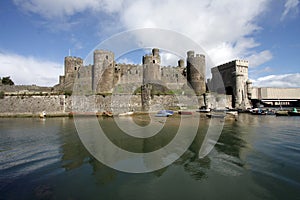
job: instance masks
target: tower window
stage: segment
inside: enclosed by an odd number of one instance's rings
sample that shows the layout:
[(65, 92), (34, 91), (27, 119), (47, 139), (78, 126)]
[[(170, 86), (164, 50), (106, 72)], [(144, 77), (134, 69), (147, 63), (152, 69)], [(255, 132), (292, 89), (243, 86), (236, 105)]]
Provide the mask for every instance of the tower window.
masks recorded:
[(74, 70), (77, 70), (77, 67), (74, 67)]
[(153, 60), (153, 63), (155, 63), (155, 60)]
[(108, 59), (108, 55), (106, 55), (106, 59)]

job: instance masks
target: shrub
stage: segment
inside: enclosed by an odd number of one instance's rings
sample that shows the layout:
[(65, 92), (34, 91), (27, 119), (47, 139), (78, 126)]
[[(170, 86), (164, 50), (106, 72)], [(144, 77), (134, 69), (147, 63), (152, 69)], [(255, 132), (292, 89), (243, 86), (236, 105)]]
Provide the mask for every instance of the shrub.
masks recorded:
[(0, 91), (0, 99), (4, 99), (5, 94), (4, 91)]

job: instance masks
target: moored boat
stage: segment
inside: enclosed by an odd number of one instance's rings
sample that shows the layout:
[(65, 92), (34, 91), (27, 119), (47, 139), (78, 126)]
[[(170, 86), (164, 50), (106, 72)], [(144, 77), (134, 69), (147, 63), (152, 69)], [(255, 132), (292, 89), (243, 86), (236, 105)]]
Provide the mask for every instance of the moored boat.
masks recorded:
[(190, 111), (178, 111), (178, 114), (183, 115), (191, 115), (194, 114)]
[(263, 110), (259, 108), (255, 108), (255, 109), (250, 110), (250, 113), (253, 115), (266, 115), (266, 112)]
[(298, 112), (288, 111), (288, 115), (291, 116), (300, 116), (300, 112)]
[(274, 115), (279, 116), (289, 116), (288, 111), (280, 110), (274, 113), (276, 114)]
[(168, 117), (173, 115), (175, 113), (173, 111), (169, 110), (162, 110), (160, 111), (154, 116), (159, 117)]
[(210, 108), (206, 108), (206, 106), (204, 106), (200, 107), (197, 111), (196, 109), (196, 112), (203, 113), (207, 113), (211, 112), (211, 109)]
[(217, 113), (209, 113), (211, 114), (207, 114), (205, 115), (209, 118), (225, 118), (226, 114), (224, 113), (225, 114), (219, 113), (215, 114)]
[(111, 117), (113, 116), (113, 113), (109, 111), (104, 111), (102, 114), (102, 116)]
[(117, 116), (129, 116), (134, 114), (134, 112), (132, 111), (128, 111), (130, 112), (121, 113)]
[(296, 108), (292, 108), (294, 109), (292, 111), (288, 111), (288, 115), (291, 116), (300, 116), (300, 112), (298, 112)]
[(227, 111), (226, 114), (233, 116), (238, 116), (238, 111)]
[(44, 110), (43, 112), (39, 114), (40, 119), (41, 118), (45, 118), (46, 116), (46, 112)]

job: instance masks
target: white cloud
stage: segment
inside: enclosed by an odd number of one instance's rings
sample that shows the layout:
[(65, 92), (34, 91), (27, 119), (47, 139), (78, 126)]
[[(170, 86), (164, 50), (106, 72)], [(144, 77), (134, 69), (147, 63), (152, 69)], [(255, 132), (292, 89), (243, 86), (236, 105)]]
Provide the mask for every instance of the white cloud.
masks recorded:
[(288, 74), (276, 75), (272, 75), (261, 77), (255, 80), (252, 80), (254, 86), (263, 87), (300, 87), (300, 73), (295, 73), (297, 74)]
[(254, 53), (250, 56), (245, 59), (248, 60), (249, 60), (249, 67), (256, 67), (272, 59), (273, 57), (271, 52), (267, 50), (257, 53)]
[(0, 77), (10, 76), (16, 85), (17, 84), (31, 85), (34, 84), (41, 86), (52, 86), (58, 83), (58, 75), (63, 74), (63, 69), (62, 64), (56, 63), (49, 61), (45, 61), (37, 59), (33, 57), (27, 57), (20, 55), (4, 53), (0, 53), (0, 64), (1, 68), (0, 73)]
[(100, 11), (109, 12), (107, 13), (115, 12), (120, 10), (122, 6), (122, 0), (115, 1), (113, 0), (83, 0), (85, 1), (79, 0), (50, 0), (52, 1), (46, 0), (14, 0), (15, 4), (20, 7), (24, 10), (28, 12), (38, 14), (46, 18), (51, 19), (59, 17), (60, 18), (73, 15), (79, 12), (83, 12), (87, 10)]
[(160, 52), (161, 60), (161, 65), (164, 66), (174, 66), (172, 67), (176, 66), (175, 67), (178, 65), (178, 61), (180, 58), (174, 54), (166, 52)]
[[(204, 49), (215, 64), (220, 64), (233, 59), (244, 58), (249, 55), (250, 50), (259, 45), (251, 35), (260, 29), (257, 23), (257, 19), (268, 7), (270, 0), (226, 0), (222, 1), (202, 0), (191, 0), (187, 2), (180, 0), (165, 1), (153, 0), (124, 0), (120, 1), (112, 0), (88, 0), (84, 1), (74, 0), (55, 0), (51, 1), (45, 0), (14, 0), (15, 4), (19, 6), (24, 10), (28, 12), (36, 13), (46, 18), (52, 19), (67, 16), (71, 16), (77, 13), (84, 12), (89, 13), (91, 11), (100, 16), (97, 20), (107, 23), (107, 18), (103, 19), (103, 15), (98, 14), (105, 12), (108, 18), (111, 17), (112, 25), (101, 26), (101, 33), (107, 33), (107, 28), (109, 33), (113, 33), (112, 28), (118, 32), (122, 26), (126, 29), (147, 28), (159, 28), (171, 30), (181, 33), (189, 37), (198, 43)], [(156, 40), (155, 36), (146, 37), (142, 35), (143, 39)]]
[[(79, 13), (93, 13), (96, 20), (94, 25), (105, 23), (101, 28), (101, 33), (112, 33), (119, 32), (121, 27), (125, 29), (148, 28), (158, 28), (172, 30), (187, 36), (199, 44), (206, 52), (210, 60), (216, 65), (235, 59), (248, 59), (252, 67), (258, 66), (272, 59), (272, 53), (268, 50), (263, 50), (259, 53), (252, 50), (260, 44), (255, 41), (254, 33), (261, 30), (258, 24), (258, 19), (269, 7), (271, 0), (226, 0), (222, 1), (202, 0), (191, 0), (187, 2), (180, 0), (165, 1), (153, 0), (123, 0), (119, 1), (115, 0), (88, 0), (84, 1), (76, 0), (14, 0), (15, 4), (27, 12), (38, 14), (47, 19), (54, 21), (58, 18), (67, 18)], [(138, 35), (147, 43), (158, 39), (154, 35)], [(163, 55), (162, 60), (163, 63), (174, 65), (175, 58), (169, 58)], [(286, 3), (288, 12), (297, 5), (294, 0), (294, 3)], [(182, 45), (174, 42), (174, 45)], [(102, 13), (106, 14), (104, 19)], [(168, 40), (167, 36), (164, 40)]]
[(116, 62), (122, 64), (138, 64), (140, 63), (136, 63), (130, 59), (125, 57), (122, 57), (118, 59), (117, 58)]
[(284, 10), (281, 16), (281, 19), (279, 20), (283, 21), (291, 12), (298, 13), (298, 10), (299, 0), (287, 0), (284, 6)]
[[(120, 16), (123, 24), (129, 29), (138, 28), (163, 28), (173, 30), (181, 33), (189, 37), (194, 40), (203, 47), (211, 58), (213, 62), (219, 64), (236, 58), (243, 57), (248, 54), (250, 49), (258, 45), (250, 35), (261, 29), (256, 23), (257, 18), (267, 7), (268, 0), (257, 0), (241, 1), (237, 0), (223, 1), (205, 1), (191, 0), (188, 3), (180, 0), (168, 1), (160, 1), (152, 0), (146, 1), (138, 0), (133, 3), (127, 5)], [(155, 36), (148, 38), (155, 41)]]

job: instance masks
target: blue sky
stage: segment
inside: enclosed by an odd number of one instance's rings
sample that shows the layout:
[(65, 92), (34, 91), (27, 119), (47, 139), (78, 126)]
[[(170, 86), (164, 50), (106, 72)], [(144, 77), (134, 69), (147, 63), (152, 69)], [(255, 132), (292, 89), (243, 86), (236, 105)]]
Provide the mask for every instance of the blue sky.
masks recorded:
[[(103, 41), (120, 32), (140, 28), (158, 28), (172, 30), (187, 36), (199, 44), (206, 52), (216, 65), (236, 59), (245, 59), (249, 61), (249, 75), (256, 86), (293, 87), (300, 87), (300, 72), (299, 68), (300, 32), (299, 0), (224, 0), (220, 1), (210, 0), (192, 0), (187, 2), (180, 0), (167, 1), (151, 0), (144, 1), (140, 0), (77, 0), (15, 0), (11, 1), (3, 0), (0, 4), (0, 77), (10, 76), (16, 84), (32, 84), (52, 86), (58, 82), (58, 76), (63, 74), (63, 58), (68, 55), (71, 48), (71, 55), (85, 58), (91, 50)], [(162, 56), (165, 65), (176, 65), (177, 57), (164, 52)], [(120, 59), (121, 61), (134, 62), (140, 62), (141, 58), (135, 57), (131, 56)]]

